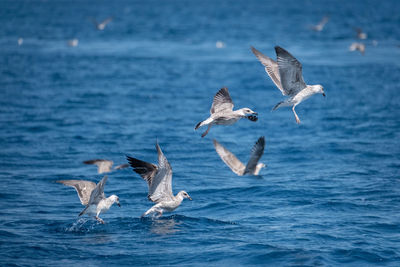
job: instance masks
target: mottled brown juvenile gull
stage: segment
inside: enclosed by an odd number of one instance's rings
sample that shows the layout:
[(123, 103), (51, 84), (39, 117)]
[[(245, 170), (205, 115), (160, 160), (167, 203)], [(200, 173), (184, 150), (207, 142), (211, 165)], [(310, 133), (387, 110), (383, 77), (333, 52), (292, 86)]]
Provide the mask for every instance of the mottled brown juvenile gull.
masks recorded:
[(82, 180), (60, 180), (55, 182), (60, 183), (64, 185), (74, 187), (82, 204), (86, 206), (82, 212), (79, 215), (87, 214), (95, 217), (97, 221), (104, 224), (104, 222), (99, 216), (101, 212), (106, 212), (115, 202), (120, 207), (119, 197), (115, 195), (111, 195), (110, 197), (106, 198), (104, 192), (104, 188), (106, 181), (108, 177), (104, 175), (104, 178), (96, 185), (94, 182)]
[[(85, 164), (92, 165), (96, 165), (98, 169), (98, 172), (99, 174), (111, 172), (112, 171), (113, 161), (104, 159), (95, 159), (93, 160), (89, 160), (82, 162)], [(114, 170), (117, 170), (129, 167), (129, 164), (122, 164), (115, 167)]]
[(128, 156), (127, 159), (133, 170), (141, 176), (148, 184), (149, 191), (148, 194), (148, 199), (156, 204), (154, 205), (141, 216), (141, 218), (151, 213), (158, 213), (158, 217), (162, 215), (165, 212), (171, 212), (177, 208), (185, 198), (192, 200), (188, 193), (184, 191), (180, 191), (176, 196), (173, 195), (172, 188), (172, 169), (170, 165), (157, 142), (156, 147), (158, 154), (158, 165), (150, 163)]
[(266, 165), (262, 163), (258, 163), (264, 152), (265, 143), (265, 139), (262, 135), (258, 140), (252, 148), (250, 158), (246, 166), (239, 160), (238, 160), (236, 156), (224, 147), (218, 142), (214, 139), (213, 141), (216, 151), (229, 168), (235, 173), (240, 176), (249, 174), (250, 175), (258, 175), (261, 169), (265, 167)]
[(247, 118), (252, 121), (257, 121), (257, 113), (248, 108), (242, 108), (238, 110), (233, 111), (234, 105), (227, 88), (221, 88), (214, 97), (212, 105), (210, 112), (211, 116), (207, 119), (198, 123), (195, 127), (195, 130), (205, 125), (208, 125), (207, 131), (202, 134), (202, 137), (206, 136), (213, 124), (214, 125), (231, 125), (233, 124), (242, 118)]
[(329, 17), (328, 16), (324, 16), (320, 22), (316, 25), (313, 25), (312, 28), (314, 31), (322, 31), (325, 25), (329, 20)]
[(354, 51), (358, 50), (363, 56), (365, 52), (365, 44), (357, 42), (354, 42), (350, 45), (349, 50), (350, 51)]
[(265, 70), (275, 84), (282, 93), (284, 95), (289, 97), (284, 101), (282, 101), (275, 105), (274, 110), (281, 107), (292, 106), (292, 110), (295, 116), (296, 121), (299, 125), (300, 120), (296, 113), (295, 108), (296, 106), (314, 94), (320, 93), (325, 97), (324, 88), (320, 85), (307, 85), (304, 81), (302, 74), (302, 66), (300, 62), (288, 52), (277, 45), (275, 49), (277, 56), (277, 60), (276, 62), (270, 58), (264, 55), (252, 46), (251, 49), (254, 54), (265, 67)]

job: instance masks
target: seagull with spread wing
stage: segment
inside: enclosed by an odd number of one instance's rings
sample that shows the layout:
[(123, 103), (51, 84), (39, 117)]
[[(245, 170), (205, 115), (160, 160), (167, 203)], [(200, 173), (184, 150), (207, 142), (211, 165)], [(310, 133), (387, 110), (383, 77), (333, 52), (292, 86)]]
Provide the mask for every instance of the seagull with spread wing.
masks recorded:
[(96, 19), (92, 18), (92, 22), (95, 24), (96, 28), (96, 29), (101, 31), (105, 29), (106, 25), (111, 22), (113, 18), (111, 17), (109, 17), (103, 21), (99, 23)]
[[(112, 171), (113, 161), (104, 159), (95, 159), (93, 160), (89, 160), (82, 162), (85, 164), (92, 165), (96, 165), (98, 169), (98, 172), (99, 174), (111, 172)], [(130, 167), (129, 166), (129, 164), (122, 164), (115, 167), (114, 170), (117, 170)]]
[(242, 108), (238, 110), (233, 111), (234, 105), (227, 88), (221, 88), (214, 97), (212, 105), (210, 112), (211, 116), (207, 119), (198, 123), (195, 127), (195, 130), (205, 125), (208, 125), (207, 131), (202, 134), (202, 137), (206, 136), (213, 124), (214, 125), (231, 125), (233, 124), (242, 118), (246, 118), (252, 121), (258, 121), (257, 113), (248, 108)]
[(221, 158), (231, 170), (235, 173), (240, 176), (245, 175), (258, 175), (262, 168), (264, 168), (266, 165), (262, 163), (258, 163), (263, 154), (265, 145), (265, 140), (264, 135), (257, 140), (251, 151), (251, 155), (249, 160), (246, 166), (239, 160), (238, 160), (236, 156), (224, 147), (218, 142), (214, 139), (213, 141), (215, 149)]
[(148, 194), (148, 199), (156, 204), (154, 205), (141, 216), (141, 218), (151, 213), (158, 213), (158, 217), (160, 216), (165, 212), (171, 212), (177, 208), (185, 198), (192, 200), (188, 193), (184, 191), (180, 191), (176, 196), (173, 195), (172, 188), (172, 169), (170, 165), (157, 142), (156, 147), (158, 154), (158, 165), (142, 161), (133, 157), (127, 156), (127, 160), (135, 172), (139, 174), (148, 184), (149, 191)]
[(84, 209), (79, 215), (87, 214), (90, 216), (94, 216), (100, 223), (104, 224), (104, 222), (99, 216), (101, 212), (106, 212), (115, 202), (120, 207), (119, 197), (115, 195), (111, 195), (110, 197), (106, 198), (104, 192), (104, 187), (108, 177), (104, 175), (104, 178), (96, 185), (94, 182), (82, 180), (60, 180), (55, 182), (59, 183), (73, 187), (77, 192), (80, 200), (82, 204), (86, 206)]
[(326, 24), (329, 20), (329, 17), (328, 16), (324, 16), (320, 22), (316, 25), (313, 25), (312, 28), (314, 31), (318, 31), (318, 32), (322, 31)]
[(325, 96), (324, 88), (320, 85), (307, 85), (304, 81), (302, 74), (302, 66), (300, 62), (288, 52), (284, 49), (276, 45), (275, 49), (277, 56), (277, 62), (264, 55), (259, 51), (253, 47), (250, 48), (258, 59), (264, 66), (267, 73), (283, 95), (288, 96), (288, 98), (284, 101), (279, 102), (273, 109), (274, 110), (281, 107), (292, 106), (292, 110), (295, 116), (296, 121), (299, 125), (300, 120), (294, 108), (300, 103), (316, 93), (320, 93)]

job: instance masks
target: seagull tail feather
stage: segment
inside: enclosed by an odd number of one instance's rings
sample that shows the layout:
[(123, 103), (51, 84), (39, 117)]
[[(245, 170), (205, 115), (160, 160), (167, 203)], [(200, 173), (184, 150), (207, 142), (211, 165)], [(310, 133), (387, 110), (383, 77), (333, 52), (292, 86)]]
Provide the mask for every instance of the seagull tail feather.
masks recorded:
[(195, 131), (196, 130), (200, 127), (202, 126), (203, 121), (199, 122), (195, 127)]
[(280, 102), (274, 106), (272, 110), (275, 110), (279, 108), (284, 102), (285, 101), (282, 101)]

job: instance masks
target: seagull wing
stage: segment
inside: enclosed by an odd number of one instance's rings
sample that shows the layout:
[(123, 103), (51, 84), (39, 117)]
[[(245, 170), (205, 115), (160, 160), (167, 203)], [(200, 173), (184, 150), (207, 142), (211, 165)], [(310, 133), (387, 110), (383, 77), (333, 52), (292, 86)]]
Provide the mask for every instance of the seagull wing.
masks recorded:
[(210, 108), (210, 113), (212, 114), (226, 110), (232, 111), (234, 106), (233, 102), (230, 96), (228, 89), (224, 87), (218, 91), (214, 97), (211, 109)]
[(131, 165), (128, 164), (122, 164), (117, 166), (113, 169), (117, 170), (127, 168)]
[(60, 180), (55, 182), (59, 183), (64, 184), (64, 185), (74, 187), (78, 194), (78, 196), (82, 204), (83, 205), (87, 205), (89, 201), (91, 193), (97, 185), (94, 182), (81, 180)]
[(113, 20), (113, 17), (108, 17), (108, 18), (101, 22), (100, 24), (104, 24), (105, 25), (109, 23)]
[(249, 160), (244, 171), (245, 175), (247, 173), (254, 173), (255, 170), (258, 163), (264, 152), (265, 143), (265, 139), (263, 135), (262, 137), (259, 138), (253, 147), (251, 151), (251, 155)]
[(91, 193), (88, 205), (97, 205), (101, 200), (105, 198), (104, 189), (105, 184), (108, 178), (108, 176), (104, 176), (102, 180), (99, 182)]
[(216, 151), (225, 163), (232, 171), (238, 175), (243, 175), (244, 173), (245, 167), (243, 163), (239, 160), (238, 160), (236, 156), (224, 147), (214, 139), (213, 141)]
[(158, 154), (158, 166), (131, 157), (127, 157), (130, 164), (134, 169), (134, 171), (141, 175), (143, 179), (147, 181), (149, 189), (148, 196), (149, 200), (157, 203), (164, 200), (169, 200), (173, 198), (172, 189), (172, 170), (170, 165), (163, 153), (157, 142), (156, 146)]
[(291, 96), (296, 95), (300, 91), (306, 87), (305, 83), (302, 76), (302, 66), (300, 62), (288, 52), (282, 48), (276, 45), (275, 49), (277, 56), (277, 63), (278, 63), (281, 82), (283, 88), (286, 93), (286, 95)]
[(270, 58), (266, 56), (259, 51), (253, 47), (251, 47), (252, 52), (253, 52), (260, 62), (265, 66), (265, 70), (266, 72), (278, 88), (282, 93), (283, 95), (287, 95), (281, 84), (279, 70), (277, 62)]
[(93, 165), (97, 165), (98, 169), (98, 173), (100, 174), (110, 172), (113, 164), (113, 161), (109, 160), (101, 159), (97, 159), (93, 160), (89, 160), (82, 162), (85, 164)]
[(321, 21), (320, 21), (318, 25), (320, 25), (320, 27), (323, 27), (329, 20), (329, 16), (324, 16)]

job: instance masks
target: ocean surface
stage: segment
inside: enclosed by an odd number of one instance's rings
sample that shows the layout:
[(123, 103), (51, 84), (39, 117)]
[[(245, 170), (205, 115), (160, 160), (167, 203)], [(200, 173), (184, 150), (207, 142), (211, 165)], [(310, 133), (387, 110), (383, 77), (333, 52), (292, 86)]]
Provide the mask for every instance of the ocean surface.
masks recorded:
[[(147, 1), (17, 1), (0, 1), (0, 265), (37, 266), (154, 266), (163, 265), (186, 266), (400, 266), (400, 1), (334, 0), (330, 1), (262, 0), (214, 1), (153, 0)], [(105, 189), (106, 195), (118, 194), (122, 207), (115, 206), (100, 216), (106, 221), (103, 225), (88, 217), (77, 217), (83, 208), (74, 189), (54, 182), (61, 179), (82, 179), (97, 182), (102, 178), (93, 166), (81, 164), (85, 159), (104, 158), (119, 164), (126, 163), (125, 154), (156, 164), (157, 160), (155, 145), (157, 139), (173, 169), (173, 191), (186, 190), (194, 201), (184, 200), (178, 209), (159, 218), (140, 219), (140, 215), (153, 205), (147, 198), (147, 184), (131, 168), (110, 173)], [(297, 125), (290, 107), (271, 112), (274, 105), (284, 99), (250, 50), (251, 45), (275, 59), (274, 45), (284, 47), (301, 62), (306, 84), (323, 84), (327, 97), (316, 94), (295, 108), (303, 123)], [(232, 126), (215, 126), (205, 138), (199, 137), (205, 129), (193, 130), (196, 123), (207, 118), (214, 94), (223, 86), (228, 87), (236, 108), (248, 107), (259, 113), (259, 121), (242, 120)], [(257, 176), (236, 176), (222, 161), (214, 150), (212, 140), (216, 139), (244, 162), (248, 160), (251, 148), (260, 136), (266, 136), (266, 149), (261, 161), (268, 166)], [(347, 50), (356, 39), (355, 27), (361, 27), (367, 34), (365, 55)], [(330, 19), (321, 33), (309, 29), (327, 14)], [(101, 21), (110, 16), (114, 18), (103, 31), (97, 31), (91, 20)], [(67, 41), (74, 38), (80, 40), (77, 47), (69, 47)], [(23, 37), (22, 46), (16, 42)]]

